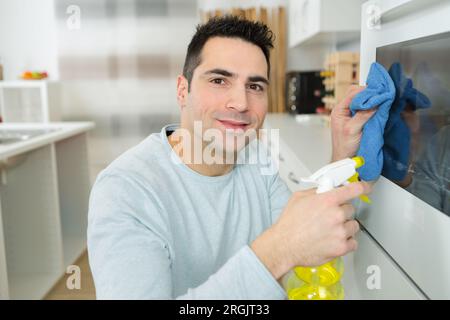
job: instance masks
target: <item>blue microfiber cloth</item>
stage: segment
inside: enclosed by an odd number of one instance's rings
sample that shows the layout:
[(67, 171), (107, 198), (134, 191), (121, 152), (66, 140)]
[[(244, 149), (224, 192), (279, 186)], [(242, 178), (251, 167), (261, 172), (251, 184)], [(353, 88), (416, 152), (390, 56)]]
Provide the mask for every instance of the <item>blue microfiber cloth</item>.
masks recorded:
[(407, 173), (409, 163), (411, 138), (411, 134), (410, 129), (401, 116), (406, 107), (412, 112), (418, 109), (423, 109), (431, 107), (431, 103), (427, 96), (414, 88), (412, 80), (406, 77), (403, 71), (401, 64), (397, 62), (393, 64), (389, 69), (389, 73), (394, 83), (396, 90), (396, 95), (390, 111), (389, 118), (387, 122), (384, 135), (385, 145), (383, 148), (384, 161), (382, 174), (389, 179), (399, 181), (404, 179)]
[(389, 111), (395, 96), (395, 87), (393, 82), (388, 73), (381, 64), (374, 62), (371, 66), (367, 80), (367, 87), (355, 96), (350, 107), (353, 116), (359, 110), (367, 110), (378, 107), (376, 113), (365, 123), (363, 129), (360, 147), (356, 155), (361, 156), (365, 159), (365, 165), (358, 169), (359, 174), (362, 180), (368, 181), (377, 179), (382, 171), (383, 161), (383, 155), (382, 148), (384, 143), (383, 136), (385, 126), (389, 116)]

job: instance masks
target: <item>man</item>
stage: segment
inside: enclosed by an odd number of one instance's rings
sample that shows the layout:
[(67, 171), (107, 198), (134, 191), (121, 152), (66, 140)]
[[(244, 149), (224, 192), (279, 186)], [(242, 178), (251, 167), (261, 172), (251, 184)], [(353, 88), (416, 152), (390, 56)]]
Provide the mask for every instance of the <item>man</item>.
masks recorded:
[[(98, 298), (151, 299), (283, 299), (287, 296), (278, 281), (293, 267), (318, 265), (356, 249), (355, 234), (358, 230), (358, 223), (350, 218), (355, 210), (348, 201), (370, 191), (366, 183), (356, 183), (322, 194), (315, 194), (315, 189), (291, 194), (276, 174), (264, 175), (258, 166), (237, 164), (238, 152), (246, 145), (237, 142), (244, 132), (261, 128), (267, 111), (268, 101), (269, 50), (272, 46), (272, 34), (265, 25), (231, 17), (212, 19), (198, 28), (188, 47), (183, 74), (177, 78), (177, 98), (181, 111), (181, 125), (166, 126), (159, 134), (153, 134), (117, 159), (99, 175), (91, 193), (89, 215), (88, 240), (89, 257)], [(333, 135), (333, 161), (355, 155), (358, 148), (362, 127), (374, 112), (361, 113), (351, 119), (348, 105), (360, 88), (352, 88), (347, 98), (336, 109), (332, 117)], [(204, 135), (208, 129), (222, 132), (222, 137), (214, 141), (215, 152), (210, 153), (217, 159), (229, 158), (231, 152), (233, 161), (194, 161), (196, 145), (203, 151), (208, 147)]]

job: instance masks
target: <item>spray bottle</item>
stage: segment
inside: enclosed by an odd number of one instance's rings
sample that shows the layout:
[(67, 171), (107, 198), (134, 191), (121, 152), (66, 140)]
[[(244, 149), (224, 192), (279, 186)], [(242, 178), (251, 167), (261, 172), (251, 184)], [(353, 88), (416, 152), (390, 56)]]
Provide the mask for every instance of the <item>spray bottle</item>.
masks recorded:
[[(288, 297), (291, 300), (340, 300), (344, 299), (344, 289), (340, 281), (344, 271), (344, 266), (341, 256), (317, 267), (303, 267), (299, 266), (294, 269), (294, 274), (289, 278), (287, 283)], [(307, 178), (301, 178), (303, 182), (313, 183), (318, 185), (317, 193), (321, 193), (329, 191), (339, 186), (358, 181), (358, 174), (355, 170), (365, 164), (363, 157), (355, 157), (342, 160), (326, 165)], [(365, 195), (360, 196), (362, 201), (370, 203), (370, 199)]]

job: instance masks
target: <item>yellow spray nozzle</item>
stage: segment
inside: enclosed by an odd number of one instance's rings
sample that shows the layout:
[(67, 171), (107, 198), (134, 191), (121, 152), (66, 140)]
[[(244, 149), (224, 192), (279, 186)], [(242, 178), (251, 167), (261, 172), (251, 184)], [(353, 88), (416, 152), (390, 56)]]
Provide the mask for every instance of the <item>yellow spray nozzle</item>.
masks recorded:
[(356, 165), (355, 167), (358, 168), (363, 166), (365, 162), (364, 158), (361, 156), (355, 156), (357, 157), (353, 157), (352, 160), (355, 161)]
[(366, 195), (361, 195), (359, 198), (364, 202), (368, 204), (371, 204), (371, 202), (370, 198)]
[[(362, 167), (365, 163), (365, 162), (364, 158), (360, 156), (357, 156), (352, 158), (352, 160), (356, 162), (355, 168), (357, 168)], [(357, 182), (358, 180), (359, 175), (360, 174), (356, 173), (355, 174), (347, 180), (350, 182)], [(361, 195), (360, 198), (362, 201), (367, 203), (370, 204), (371, 202), (370, 198), (366, 195)]]
[(347, 180), (347, 181), (352, 182), (357, 182), (360, 180), (358, 179), (359, 175), (357, 171), (353, 176), (348, 179)]

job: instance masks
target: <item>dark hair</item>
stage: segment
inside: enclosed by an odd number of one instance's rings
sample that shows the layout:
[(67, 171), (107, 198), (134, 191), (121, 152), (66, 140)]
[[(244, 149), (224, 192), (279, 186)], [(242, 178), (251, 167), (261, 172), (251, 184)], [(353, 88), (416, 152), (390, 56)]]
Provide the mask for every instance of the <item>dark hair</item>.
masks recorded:
[(201, 52), (207, 40), (214, 37), (239, 38), (248, 42), (256, 45), (263, 51), (268, 67), (268, 75), (270, 72), (270, 49), (273, 48), (274, 34), (266, 25), (260, 22), (250, 21), (237, 16), (226, 15), (222, 17), (217, 17), (210, 19), (207, 23), (197, 26), (196, 31), (188, 47), (183, 70), (183, 76), (188, 80), (189, 88), (195, 68), (201, 63)]

